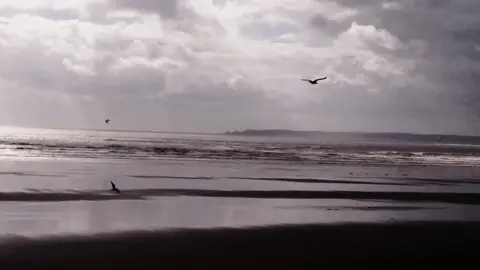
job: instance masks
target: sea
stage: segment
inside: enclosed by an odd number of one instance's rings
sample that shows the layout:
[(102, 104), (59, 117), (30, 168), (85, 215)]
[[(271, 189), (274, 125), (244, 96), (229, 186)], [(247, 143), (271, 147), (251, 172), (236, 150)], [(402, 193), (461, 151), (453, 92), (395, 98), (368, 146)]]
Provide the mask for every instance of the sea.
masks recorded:
[[(429, 220), (467, 221), (480, 220), (480, 141), (479, 137), (401, 134), (254, 131), (208, 134), (89, 130), (77, 130), (0, 127), (0, 236), (15, 235), (34, 236), (68, 234), (85, 234), (148, 229), (239, 227), (286, 224), (387, 222)], [(109, 191), (113, 181), (121, 193)]]

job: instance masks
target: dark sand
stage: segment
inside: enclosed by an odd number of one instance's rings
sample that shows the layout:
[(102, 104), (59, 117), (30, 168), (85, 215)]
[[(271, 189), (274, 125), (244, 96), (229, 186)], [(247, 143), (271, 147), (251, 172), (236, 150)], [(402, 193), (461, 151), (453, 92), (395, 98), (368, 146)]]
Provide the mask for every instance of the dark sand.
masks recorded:
[(0, 192), (0, 201), (45, 202), (79, 201), (124, 200), (147, 200), (149, 196), (184, 196), (201, 197), (224, 198), (246, 198), (269, 199), (339, 199), (372, 200), (399, 201), (408, 202), (437, 202), (457, 204), (461, 204), (480, 205), (480, 193), (475, 193), (417, 192), (395, 191), (376, 192), (368, 191), (323, 191), (291, 190), (224, 190), (202, 189), (130, 189), (124, 190), (119, 194), (115, 192), (96, 191), (46, 192), (42, 192), (42, 190), (31, 190), (32, 192)]
[(480, 241), (480, 223), (438, 222), (420, 222), (416, 223), (321, 225), (300, 225), (237, 229), (200, 229), (114, 233), (91, 236), (56, 237), (39, 239), (13, 238), (3, 243), (0, 249), (0, 269), (81, 269), (115, 269), (121, 267), (127, 269), (238, 269), (313, 269), (306, 266), (314, 266), (318, 269), (342, 268), (348, 266), (363, 268), (398, 266), (405, 267), (414, 266), (431, 268), (451, 263), (457, 268), (468, 263), (478, 263), (478, 245)]

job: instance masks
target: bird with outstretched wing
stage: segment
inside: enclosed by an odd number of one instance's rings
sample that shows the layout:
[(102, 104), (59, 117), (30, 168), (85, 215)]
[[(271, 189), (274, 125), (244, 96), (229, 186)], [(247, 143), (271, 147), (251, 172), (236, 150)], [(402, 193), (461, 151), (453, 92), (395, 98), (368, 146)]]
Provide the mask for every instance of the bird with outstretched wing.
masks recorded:
[(116, 191), (114, 192), (120, 193), (120, 190), (117, 188), (116, 188), (115, 184), (111, 181), (110, 180), (111, 186), (112, 186), (111, 191)]
[(316, 80), (302, 79), (300, 80), (305, 81), (306, 81), (312, 84), (316, 84), (319, 82), (317, 81), (324, 80), (328, 77), (325, 76), (325, 77), (314, 79)]

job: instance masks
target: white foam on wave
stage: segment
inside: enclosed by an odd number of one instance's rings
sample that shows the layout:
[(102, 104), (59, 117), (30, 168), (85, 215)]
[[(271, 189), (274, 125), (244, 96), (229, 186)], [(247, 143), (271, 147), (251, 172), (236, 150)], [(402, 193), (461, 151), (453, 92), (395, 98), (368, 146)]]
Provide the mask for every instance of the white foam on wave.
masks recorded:
[(369, 146), (364, 144), (356, 146), (318, 144), (245, 141), (231, 141), (207, 140), (203, 138), (196, 139), (192, 136), (184, 138), (178, 137), (167, 138), (149, 137), (143, 134), (138, 136), (108, 137), (108, 133), (94, 132), (71, 133), (48, 131), (33, 133), (0, 133), (0, 159), (30, 158), (43, 159), (73, 158), (88, 159), (119, 159), (123, 160), (176, 158), (260, 160), (274, 160), (279, 161), (347, 164), (372, 164), (413, 165), (417, 164), (440, 165), (456, 165), (471, 166), (480, 164), (480, 157), (476, 156), (475, 151), (464, 147), (425, 145), (423, 151), (421, 145), (410, 146), (390, 144), (381, 147), (377, 142)]

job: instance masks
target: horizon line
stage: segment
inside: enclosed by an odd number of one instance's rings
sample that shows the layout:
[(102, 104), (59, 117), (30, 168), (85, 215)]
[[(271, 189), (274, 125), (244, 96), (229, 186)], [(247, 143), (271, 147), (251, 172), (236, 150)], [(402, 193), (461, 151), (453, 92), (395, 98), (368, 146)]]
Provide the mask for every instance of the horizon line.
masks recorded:
[(69, 130), (74, 131), (89, 131), (112, 132), (128, 132), (151, 133), (178, 134), (208, 135), (246, 135), (242, 133), (250, 131), (258, 131), (262, 132), (275, 131), (285, 131), (295, 133), (295, 132), (302, 133), (308, 132), (315, 133), (330, 133), (359, 134), (398, 134), (409, 135), (432, 136), (452, 136), (475, 137), (480, 137), (480, 135), (455, 134), (449, 133), (423, 133), (403, 132), (381, 131), (335, 131), (313, 130), (299, 130), (293, 129), (271, 128), (259, 129), (251, 128), (232, 130), (227, 129), (222, 132), (206, 132), (184, 131), (176, 131), (154, 130), (132, 129), (118, 129), (86, 128), (47, 127), (32, 126), (10, 125), (0, 125), (0, 127), (18, 128), (35, 129)]

